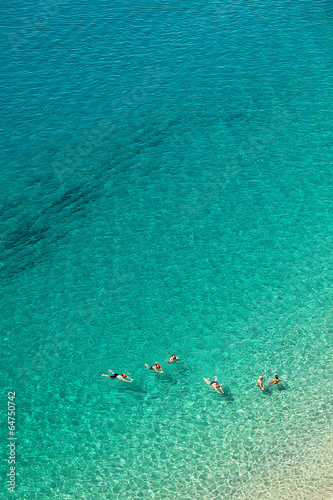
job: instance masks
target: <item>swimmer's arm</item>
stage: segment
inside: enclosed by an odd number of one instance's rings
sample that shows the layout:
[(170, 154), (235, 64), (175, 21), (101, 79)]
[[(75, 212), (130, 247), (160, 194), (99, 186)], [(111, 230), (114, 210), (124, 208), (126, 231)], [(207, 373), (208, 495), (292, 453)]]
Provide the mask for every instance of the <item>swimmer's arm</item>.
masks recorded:
[(133, 381), (131, 380), (127, 380), (124, 378), (121, 379), (124, 381), (130, 383)]

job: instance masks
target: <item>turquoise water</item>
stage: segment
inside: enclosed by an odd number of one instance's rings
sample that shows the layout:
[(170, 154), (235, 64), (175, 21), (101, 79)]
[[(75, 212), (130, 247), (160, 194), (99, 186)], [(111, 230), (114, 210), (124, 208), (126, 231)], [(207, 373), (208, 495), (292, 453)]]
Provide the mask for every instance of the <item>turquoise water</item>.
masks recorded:
[[(1, 98), (1, 223), (1, 327), (2, 335), (3, 437), (6, 445), (7, 391), (16, 390), (17, 479), (16, 498), (23, 499), (233, 499), (327, 499), (332, 497), (332, 374), (333, 307), (332, 248), (333, 235), (332, 120), (332, 8), (328, 2), (291, 1), (127, 2), (17, 2), (1, 6), (3, 29), (1, 58), (5, 77)], [(264, 393), (255, 388), (257, 377), (267, 373), (267, 382), (277, 373), (284, 382)], [(126, 372), (134, 378), (132, 385), (100, 377), (109, 369)], [(226, 394), (220, 396), (202, 381), (218, 375)], [(159, 376), (144, 368), (158, 360), (165, 372)], [(1, 476), (8, 474), (7, 450), (2, 448)], [(183, 361), (169, 365), (165, 361), (174, 351)], [(8, 498), (4, 481), (0, 496)]]

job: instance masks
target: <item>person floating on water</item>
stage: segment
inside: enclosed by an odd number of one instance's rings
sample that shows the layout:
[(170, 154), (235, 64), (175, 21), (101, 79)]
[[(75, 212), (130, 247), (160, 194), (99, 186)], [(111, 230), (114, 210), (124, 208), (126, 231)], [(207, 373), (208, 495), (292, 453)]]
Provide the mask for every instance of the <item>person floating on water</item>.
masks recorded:
[[(215, 376), (215, 380), (211, 382), (206, 378), (203, 378), (203, 379), (206, 383), (206, 384), (210, 385), (220, 394), (224, 394), (224, 392), (221, 386), (217, 381), (217, 376)], [(220, 390), (220, 391), (218, 390), (219, 388)]]
[(172, 354), (172, 355), (168, 360), (167, 362), (170, 364), (171, 363), (174, 361), (180, 360), (181, 359), (174, 354)]
[(256, 385), (262, 390), (266, 389), (266, 385), (265, 387), (262, 383), (263, 378), (266, 377), (266, 373), (264, 376), (260, 376), (257, 381)]
[[(102, 374), (101, 377), (108, 377), (110, 378), (122, 380), (126, 382), (131, 382), (134, 380), (127, 375), (125, 373), (119, 374), (116, 373), (111, 370), (108, 370), (108, 372), (114, 374), (112, 375)], [(129, 380), (126, 380), (127, 379)]]
[(151, 370), (155, 370), (156, 373), (163, 373), (163, 368), (159, 364), (158, 362), (154, 362), (156, 363), (150, 367), (146, 364), (144, 365), (148, 368), (147, 369)]
[(279, 384), (277, 383), (283, 380), (281, 379), (279, 379), (278, 375), (275, 375), (275, 378), (270, 381), (269, 383), (272, 384), (276, 384), (274, 385)]

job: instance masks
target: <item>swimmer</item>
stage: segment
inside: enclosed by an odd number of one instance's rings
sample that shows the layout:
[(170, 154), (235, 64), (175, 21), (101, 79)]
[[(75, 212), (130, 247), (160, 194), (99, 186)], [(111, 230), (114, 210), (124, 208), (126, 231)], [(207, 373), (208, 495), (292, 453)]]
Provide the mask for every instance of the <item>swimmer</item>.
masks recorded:
[(159, 364), (158, 362), (154, 362), (156, 363), (150, 367), (146, 364), (144, 365), (148, 368), (147, 369), (151, 370), (155, 370), (156, 373), (163, 373), (163, 369)]
[[(224, 394), (224, 392), (221, 386), (217, 381), (217, 376), (215, 376), (215, 380), (211, 382), (208, 379), (204, 378), (203, 379), (206, 383), (206, 384), (210, 385), (220, 394)], [(218, 390), (219, 388), (220, 390), (220, 391)]]
[(275, 378), (270, 381), (269, 383), (272, 384), (276, 384), (274, 385), (278, 384), (279, 381), (282, 381), (282, 379), (279, 379), (278, 375), (275, 375)]
[(180, 360), (181, 359), (174, 354), (172, 354), (172, 355), (168, 360), (167, 362), (170, 364), (171, 363), (174, 361)]
[[(108, 372), (113, 374), (114, 375), (110, 375), (102, 374), (101, 377), (108, 377), (110, 378), (122, 380), (126, 382), (131, 382), (134, 380), (124, 373), (120, 374), (118, 374), (116, 373), (111, 370), (108, 370)], [(125, 380), (128, 379), (130, 380)]]
[(266, 389), (266, 386), (263, 386), (262, 381), (265, 376), (266, 378), (266, 373), (264, 376), (260, 376), (257, 381), (256, 385), (262, 390)]

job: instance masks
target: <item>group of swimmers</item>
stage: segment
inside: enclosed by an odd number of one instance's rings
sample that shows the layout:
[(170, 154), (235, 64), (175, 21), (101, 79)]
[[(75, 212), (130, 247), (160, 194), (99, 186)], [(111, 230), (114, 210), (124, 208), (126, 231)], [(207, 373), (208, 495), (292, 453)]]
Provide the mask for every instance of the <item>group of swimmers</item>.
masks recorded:
[[(125, 382), (131, 382), (134, 380), (124, 373), (119, 374), (112, 371), (111, 369), (107, 371), (113, 375), (102, 374), (101, 377), (107, 377), (121, 380)], [(216, 375), (214, 381), (210, 381), (206, 378), (203, 378), (206, 384), (211, 386), (220, 394), (225, 394), (221, 386), (217, 381), (217, 377)], [(151, 366), (145, 363), (146, 369), (153, 370), (157, 373), (163, 373), (163, 369), (161, 365), (157, 362)], [(266, 373), (265, 375), (259, 377), (256, 384), (261, 390), (265, 390), (267, 387), (263, 385), (263, 378), (266, 377)], [(274, 385), (278, 384), (283, 379), (279, 379), (278, 375), (274, 375), (276, 376), (268, 383)], [(169, 364), (175, 361), (180, 361), (180, 358), (173, 354), (167, 361)]]
[[(263, 385), (263, 378), (266, 377), (266, 373), (265, 375), (259, 377), (257, 381), (257, 385), (261, 390), (265, 390), (267, 387)], [(269, 384), (274, 385), (278, 384), (283, 379), (279, 379), (278, 375), (274, 375), (276, 376), (269, 382)]]
[[(126, 382), (131, 382), (134, 380), (124, 373), (119, 374), (112, 371), (113, 370), (108, 370), (109, 373), (112, 373), (112, 375), (102, 374), (101, 376), (122, 380)], [(163, 373), (163, 369), (159, 363), (155, 361), (155, 364), (149, 367), (149, 365), (147, 364), (144, 365), (150, 370), (154, 370), (157, 373)], [(174, 361), (180, 361), (180, 358), (178, 357), (174, 354), (172, 354), (172, 356), (166, 361), (170, 364)]]

